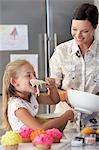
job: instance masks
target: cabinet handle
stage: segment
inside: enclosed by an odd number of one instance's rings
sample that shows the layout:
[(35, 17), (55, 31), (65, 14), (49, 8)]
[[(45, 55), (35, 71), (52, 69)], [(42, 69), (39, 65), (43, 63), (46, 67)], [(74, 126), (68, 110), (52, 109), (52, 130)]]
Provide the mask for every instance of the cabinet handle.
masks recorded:
[[(48, 44), (47, 46), (48, 42), (48, 37), (46, 33), (44, 33), (44, 45), (45, 59), (45, 79), (47, 79), (48, 75)], [(46, 113), (49, 114), (50, 112), (50, 105), (47, 105), (46, 108)]]
[(47, 53), (47, 35), (48, 34), (44, 33), (44, 51), (45, 55), (44, 59), (46, 59), (44, 61), (45, 65), (44, 63), (45, 67), (45, 79), (46, 79), (48, 75), (47, 72), (48, 67), (47, 60), (48, 60)]
[(57, 44), (57, 35), (58, 34), (54, 33), (54, 48), (56, 48)]

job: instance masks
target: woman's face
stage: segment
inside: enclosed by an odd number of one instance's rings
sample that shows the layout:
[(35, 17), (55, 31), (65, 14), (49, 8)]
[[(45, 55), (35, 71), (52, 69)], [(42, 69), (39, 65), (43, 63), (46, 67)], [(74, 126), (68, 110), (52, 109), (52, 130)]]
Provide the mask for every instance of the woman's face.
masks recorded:
[(93, 40), (93, 38), (95, 30), (91, 24), (88, 20), (72, 20), (71, 31), (72, 37), (74, 38), (76, 42), (79, 46), (82, 45), (86, 45), (90, 46)]
[(13, 83), (13, 84), (17, 91), (19, 91), (23, 93), (29, 93), (30, 92), (35, 93), (36, 92), (36, 88), (31, 86), (30, 81), (30, 79), (35, 79), (36, 78), (35, 73), (35, 72), (32, 66), (28, 64), (26, 64), (20, 68), (19, 69), (17, 72), (16, 77), (12, 80), (14, 80)]

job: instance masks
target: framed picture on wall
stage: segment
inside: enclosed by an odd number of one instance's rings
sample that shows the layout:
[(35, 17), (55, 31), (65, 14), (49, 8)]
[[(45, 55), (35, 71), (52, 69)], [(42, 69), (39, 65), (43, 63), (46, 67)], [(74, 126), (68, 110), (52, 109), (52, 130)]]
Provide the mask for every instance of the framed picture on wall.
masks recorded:
[(0, 51), (6, 51), (21, 50), (27, 50), (29, 49), (28, 44), (28, 25), (0, 25)]

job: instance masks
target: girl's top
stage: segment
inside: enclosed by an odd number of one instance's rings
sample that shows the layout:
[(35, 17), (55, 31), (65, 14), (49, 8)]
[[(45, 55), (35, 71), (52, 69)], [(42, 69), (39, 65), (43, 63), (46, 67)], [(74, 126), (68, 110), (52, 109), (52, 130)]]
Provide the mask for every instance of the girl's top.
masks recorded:
[(32, 95), (29, 103), (28, 101), (22, 99), (19, 97), (10, 97), (8, 104), (8, 119), (11, 126), (12, 130), (14, 130), (18, 132), (21, 128), (26, 127), (26, 125), (20, 120), (16, 117), (15, 112), (17, 110), (20, 108), (24, 108), (28, 110), (33, 117), (35, 117), (38, 112), (39, 106), (39, 105), (34, 95)]

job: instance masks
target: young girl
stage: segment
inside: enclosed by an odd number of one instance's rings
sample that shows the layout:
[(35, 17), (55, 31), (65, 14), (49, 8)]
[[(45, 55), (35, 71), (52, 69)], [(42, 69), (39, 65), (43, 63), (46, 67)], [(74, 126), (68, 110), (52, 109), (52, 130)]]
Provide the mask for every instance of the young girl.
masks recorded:
[(40, 93), (36, 98), (35, 94), (37, 91), (36, 87), (31, 85), (30, 82), (31, 79), (36, 79), (36, 77), (35, 72), (33, 67), (28, 61), (24, 60), (17, 60), (7, 64), (4, 74), (3, 79), (3, 122), (6, 129), (12, 128), (12, 130), (18, 131), (23, 127), (29, 127), (33, 129), (34, 130), (40, 129), (44, 129), (53, 128), (53, 127), (57, 128), (67, 123), (69, 119), (70, 120), (73, 120), (74, 115), (72, 110), (69, 110), (59, 117), (54, 119), (52, 119), (46, 122), (41, 124), (36, 117), (35, 117), (38, 112), (39, 106), (39, 104), (48, 104), (50, 105), (58, 103), (60, 100), (55, 83), (54, 79), (50, 78), (49, 77), (45, 83), (45, 87), (48, 88), (49, 88), (50, 94)]

